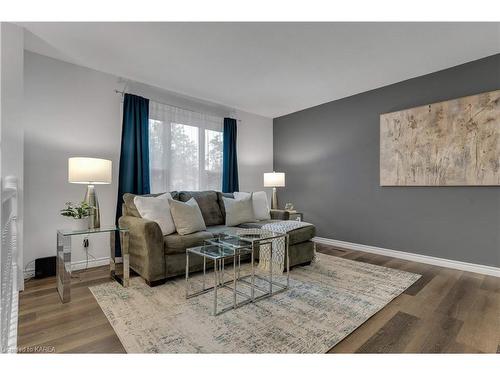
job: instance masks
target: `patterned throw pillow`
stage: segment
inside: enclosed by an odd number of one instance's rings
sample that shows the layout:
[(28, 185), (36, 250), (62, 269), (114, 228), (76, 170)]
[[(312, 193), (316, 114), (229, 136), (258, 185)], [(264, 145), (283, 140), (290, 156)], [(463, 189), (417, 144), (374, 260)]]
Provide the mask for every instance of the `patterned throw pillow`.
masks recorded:
[(185, 235), (205, 230), (206, 226), (200, 209), (195, 199), (191, 197), (187, 202), (183, 202), (172, 200), (169, 201), (173, 220), (178, 234)]

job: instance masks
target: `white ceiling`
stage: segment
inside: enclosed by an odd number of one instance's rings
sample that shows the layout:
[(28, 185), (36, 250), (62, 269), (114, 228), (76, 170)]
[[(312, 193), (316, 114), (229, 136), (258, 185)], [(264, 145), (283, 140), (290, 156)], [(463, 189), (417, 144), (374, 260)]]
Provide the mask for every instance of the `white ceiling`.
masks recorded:
[(269, 117), (276, 117), (344, 97), (464, 63), (500, 52), (500, 23), (21, 23), (28, 31), (25, 42), (26, 49), (77, 64), (186, 95)]

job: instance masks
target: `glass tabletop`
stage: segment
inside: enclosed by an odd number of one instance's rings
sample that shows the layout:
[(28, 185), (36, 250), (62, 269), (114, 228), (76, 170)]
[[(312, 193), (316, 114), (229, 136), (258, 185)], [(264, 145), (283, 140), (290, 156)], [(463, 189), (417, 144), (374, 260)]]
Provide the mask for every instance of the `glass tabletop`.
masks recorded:
[(58, 233), (64, 236), (78, 235), (82, 235), (96, 233), (101, 233), (117, 231), (124, 232), (128, 232), (128, 228), (123, 228), (113, 225), (108, 225), (106, 226), (102, 226), (98, 228), (86, 229), (80, 229), (76, 230), (68, 229), (64, 229), (58, 230)]
[(275, 232), (259, 228), (229, 228), (216, 234), (217, 238), (222, 241), (226, 238), (236, 237), (240, 242), (244, 243), (251, 244), (256, 241), (260, 241), (269, 240), (276, 238), (282, 237), (287, 235), (285, 233)]
[(205, 245), (186, 249), (187, 252), (196, 254), (212, 259), (220, 259), (230, 257), (232, 257), (240, 250), (232, 248), (215, 245), (208, 244), (210, 245)]
[(227, 235), (223, 235), (219, 234), (218, 236), (212, 239), (208, 239), (204, 241), (208, 244), (223, 246), (224, 246), (235, 249), (242, 249), (247, 248), (252, 245), (247, 241), (244, 241), (237, 236)]

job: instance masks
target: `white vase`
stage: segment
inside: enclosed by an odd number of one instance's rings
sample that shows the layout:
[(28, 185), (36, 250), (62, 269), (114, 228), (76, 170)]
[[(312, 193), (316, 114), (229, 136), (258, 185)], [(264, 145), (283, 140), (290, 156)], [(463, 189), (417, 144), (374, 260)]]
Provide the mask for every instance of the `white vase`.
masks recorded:
[(76, 231), (80, 231), (87, 230), (89, 227), (89, 221), (88, 216), (87, 218), (77, 219), (72, 218), (71, 221), (71, 225), (72, 225), (71, 229)]

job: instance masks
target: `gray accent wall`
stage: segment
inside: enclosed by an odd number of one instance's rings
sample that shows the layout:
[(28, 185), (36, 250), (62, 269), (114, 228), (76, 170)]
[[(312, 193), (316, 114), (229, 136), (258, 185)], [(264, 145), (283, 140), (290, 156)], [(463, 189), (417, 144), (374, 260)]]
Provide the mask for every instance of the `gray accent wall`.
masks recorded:
[(305, 220), (317, 224), (317, 236), (448, 259), (500, 267), (500, 187), (381, 187), (379, 183), (379, 114), (500, 89), (500, 53), (486, 58), (324, 104), (274, 119), (274, 171), (286, 172), (286, 187), (277, 189), (281, 207), (287, 202), (293, 202), (298, 210), (304, 212)]

